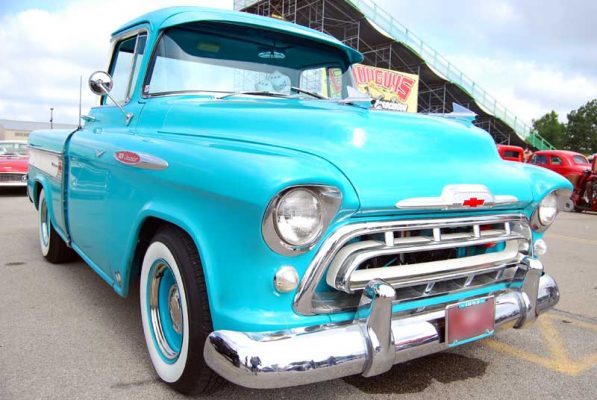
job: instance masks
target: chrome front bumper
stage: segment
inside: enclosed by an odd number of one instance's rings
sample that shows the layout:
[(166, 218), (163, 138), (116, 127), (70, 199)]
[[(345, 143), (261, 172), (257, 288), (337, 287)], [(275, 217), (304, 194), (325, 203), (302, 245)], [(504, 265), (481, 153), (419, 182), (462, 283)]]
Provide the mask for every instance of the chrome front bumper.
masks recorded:
[[(306, 384), (358, 374), (365, 376), (374, 376), (388, 371), (393, 365), (447, 349), (444, 337), (445, 308), (412, 316), (392, 319), (392, 304), (395, 292), (391, 286), (378, 279), (369, 283), (363, 293), (358, 313), (351, 323), (295, 329), (281, 332), (251, 333), (221, 330), (211, 333), (205, 343), (204, 356), (208, 365), (224, 378), (238, 385), (254, 388), (275, 388)], [(539, 314), (554, 306), (559, 301), (559, 292), (556, 282), (548, 275), (543, 273), (543, 265), (537, 260), (530, 259), (521, 268), (526, 269), (521, 288), (506, 290), (495, 294), (495, 326), (521, 328), (533, 322)]]

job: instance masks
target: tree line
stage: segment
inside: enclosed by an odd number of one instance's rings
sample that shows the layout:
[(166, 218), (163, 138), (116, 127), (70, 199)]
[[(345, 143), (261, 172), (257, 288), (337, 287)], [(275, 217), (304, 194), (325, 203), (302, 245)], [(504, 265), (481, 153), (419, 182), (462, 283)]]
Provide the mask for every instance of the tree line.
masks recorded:
[(559, 121), (558, 114), (554, 111), (549, 112), (540, 118), (532, 121), (533, 129), (558, 149), (572, 150), (580, 153), (589, 154), (597, 153), (597, 98), (576, 109), (567, 114), (567, 122), (563, 123)]

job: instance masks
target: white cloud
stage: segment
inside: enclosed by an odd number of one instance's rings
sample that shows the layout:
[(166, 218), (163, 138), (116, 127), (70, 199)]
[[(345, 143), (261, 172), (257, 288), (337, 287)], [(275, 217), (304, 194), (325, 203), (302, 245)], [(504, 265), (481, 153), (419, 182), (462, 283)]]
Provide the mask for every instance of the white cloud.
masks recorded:
[[(83, 112), (96, 104), (97, 99), (87, 88), (87, 79), (94, 70), (103, 70), (107, 66), (110, 48), (110, 34), (127, 21), (152, 10), (180, 4), (177, 0), (103, 0), (87, 2), (73, 2), (67, 7), (50, 12), (43, 10), (33, 9), (11, 14), (6, 14), (0, 17), (0, 101), (0, 118), (43, 121), (49, 119), (49, 107), (55, 107), (54, 118), (56, 122), (76, 123), (78, 113), (79, 77), (83, 75)], [(232, 0), (195, 0), (195, 5), (232, 9)]]
[(589, 99), (593, 98), (597, 92), (597, 77), (586, 76), (577, 72), (565, 72), (560, 66), (540, 64), (533, 61), (514, 60), (486, 57), (478, 57), (466, 55), (450, 55), (449, 59), (476, 82), (482, 82), (482, 87), (500, 102), (513, 111), (526, 122), (536, 119), (548, 112), (555, 110), (559, 115), (561, 120), (565, 121), (568, 112), (581, 106)]
[(399, 21), (451, 61), (510, 110), (527, 122), (540, 117), (546, 112), (556, 110), (564, 121), (567, 113), (597, 96), (597, 40), (597, 25), (594, 20), (597, 13), (597, 2), (582, 0), (527, 0), (523, 1), (511, 0), (476, 1), (472, 0), (429, 0), (414, 3), (410, 0), (378, 0), (378, 4), (387, 9)]

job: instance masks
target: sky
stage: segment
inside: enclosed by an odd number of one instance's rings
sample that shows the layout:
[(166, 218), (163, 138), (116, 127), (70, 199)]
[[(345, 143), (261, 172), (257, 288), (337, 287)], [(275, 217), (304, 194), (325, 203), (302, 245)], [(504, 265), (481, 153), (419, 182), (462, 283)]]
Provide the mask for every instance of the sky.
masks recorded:
[[(378, 4), (445, 57), (527, 123), (552, 110), (556, 111), (564, 122), (568, 112), (597, 97), (597, 2), (592, 0), (486, 0), (424, 0), (377, 0)], [(97, 103), (97, 98), (87, 88), (87, 79), (93, 71), (107, 69), (111, 32), (127, 21), (143, 13), (167, 6), (189, 4), (232, 9), (232, 0), (36, 0), (0, 0), (0, 119), (49, 121), (50, 107), (54, 107), (54, 122), (77, 124), (79, 89), (79, 77), (83, 76), (83, 113)]]

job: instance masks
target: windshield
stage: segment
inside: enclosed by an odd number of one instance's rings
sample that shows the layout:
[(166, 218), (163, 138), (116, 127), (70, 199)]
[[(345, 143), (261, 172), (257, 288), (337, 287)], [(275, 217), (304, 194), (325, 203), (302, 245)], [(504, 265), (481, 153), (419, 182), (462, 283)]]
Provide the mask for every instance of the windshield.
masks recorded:
[(295, 97), (316, 98), (304, 91), (329, 98), (340, 99), (348, 96), (346, 86), (352, 83), (349, 67), (342, 52), (334, 47), (277, 32), (237, 25), (204, 22), (182, 25), (169, 29), (162, 35), (155, 52), (149, 80), (144, 87), (145, 95), (159, 95), (186, 92), (212, 92), (231, 93), (246, 92), (273, 93)]
[(12, 142), (5, 143), (0, 143), (0, 156), (28, 156), (28, 148), (26, 143)]
[(574, 155), (573, 157), (574, 163), (582, 165), (589, 164), (589, 162), (584, 156), (580, 155)]

